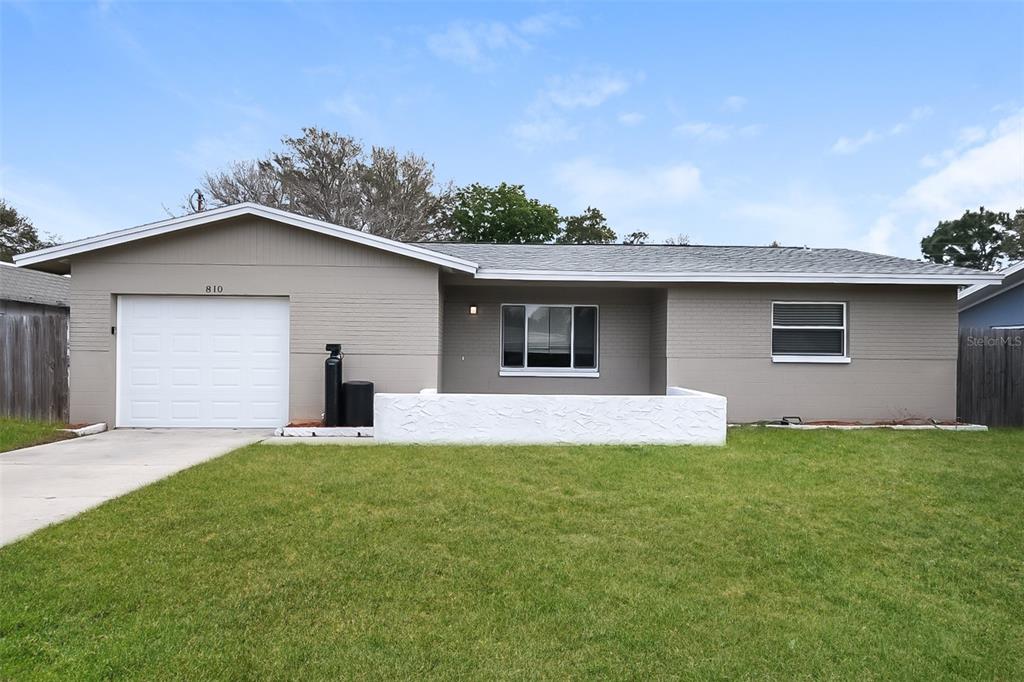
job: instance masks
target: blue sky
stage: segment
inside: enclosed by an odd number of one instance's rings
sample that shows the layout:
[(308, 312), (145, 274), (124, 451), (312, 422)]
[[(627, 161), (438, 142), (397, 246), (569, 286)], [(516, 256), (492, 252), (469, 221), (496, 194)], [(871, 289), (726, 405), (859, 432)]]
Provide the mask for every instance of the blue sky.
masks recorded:
[(317, 125), (427, 156), (441, 180), (525, 183), (528, 193), (569, 213), (597, 205), (620, 234), (645, 229), (657, 242), (684, 232), (696, 243), (786, 244), (851, 247), (917, 257), (919, 240), (937, 221), (981, 204), (1010, 211), (1024, 202), (1024, 4), (431, 4), (171, 3), (0, 3), (0, 193), (43, 228), (69, 239), (159, 219), (178, 206), (206, 171), (265, 153), (304, 125)]

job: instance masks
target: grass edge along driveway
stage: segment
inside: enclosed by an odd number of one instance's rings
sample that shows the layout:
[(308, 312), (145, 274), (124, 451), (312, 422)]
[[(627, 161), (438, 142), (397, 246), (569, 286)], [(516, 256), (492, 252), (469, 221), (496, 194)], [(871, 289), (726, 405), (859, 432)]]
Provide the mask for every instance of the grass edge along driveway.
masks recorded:
[(0, 417), (0, 453), (22, 448), (63, 440), (75, 436), (60, 430), (65, 427), (61, 424)]
[(791, 432), (750, 428), (731, 431), (726, 448), (612, 447), (530, 447), (508, 448), (251, 446), (183, 472), (0, 550), (0, 679), (127, 677), (136, 679), (404, 677), (461, 678), (953, 678), (1021, 679), (1024, 647), (1024, 432)]

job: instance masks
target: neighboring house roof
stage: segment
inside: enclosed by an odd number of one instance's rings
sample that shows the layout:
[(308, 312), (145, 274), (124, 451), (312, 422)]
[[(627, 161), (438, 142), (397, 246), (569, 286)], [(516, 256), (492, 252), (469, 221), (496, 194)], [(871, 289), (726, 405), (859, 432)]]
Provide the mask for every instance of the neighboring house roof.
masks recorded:
[(954, 284), (981, 281), (998, 281), (998, 276), (990, 273), (846, 249), (785, 247), (658, 245), (530, 245), (455, 243), (420, 243), (423, 247), (476, 262), (478, 267), (476, 278), (488, 279), (599, 281), (603, 280), (640, 281), (910, 283)]
[(61, 307), (69, 307), (70, 280), (68, 277), (18, 268), (8, 263), (0, 262), (0, 300), (14, 301)]
[(247, 215), (255, 216), (390, 252), (464, 272), (475, 272), (476, 266), (459, 258), (425, 249), (415, 244), (400, 242), (364, 232), (343, 227), (280, 210), (252, 203), (241, 203), (95, 236), (16, 256), (15, 261), (18, 266), (32, 266), (64, 273), (68, 271), (67, 259), (74, 255), (200, 226), (214, 222)]
[(83, 239), (15, 257), (16, 264), (61, 273), (69, 271), (69, 258), (75, 255), (245, 215), (252, 215), (424, 261), (484, 279), (531, 281), (713, 282), (783, 283), (788, 282), (888, 284), (967, 284), (999, 282), (1000, 274), (928, 263), (844, 249), (817, 249), (778, 247), (634, 245), (548, 245), (405, 243), (252, 203), (242, 203)]
[(963, 311), (1002, 294), (1024, 283), (1024, 261), (1003, 269), (998, 272), (1004, 277), (1001, 282), (981, 283), (963, 289), (958, 295), (958, 310)]

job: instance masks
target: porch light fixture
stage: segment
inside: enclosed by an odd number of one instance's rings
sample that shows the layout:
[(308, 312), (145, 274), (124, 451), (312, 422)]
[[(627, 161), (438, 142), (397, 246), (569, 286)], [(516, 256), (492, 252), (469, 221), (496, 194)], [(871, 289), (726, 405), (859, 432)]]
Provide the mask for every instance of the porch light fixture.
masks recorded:
[(469, 314), (472, 315), (477, 315), (478, 311), (478, 306), (475, 304), (471, 304), (469, 307)]

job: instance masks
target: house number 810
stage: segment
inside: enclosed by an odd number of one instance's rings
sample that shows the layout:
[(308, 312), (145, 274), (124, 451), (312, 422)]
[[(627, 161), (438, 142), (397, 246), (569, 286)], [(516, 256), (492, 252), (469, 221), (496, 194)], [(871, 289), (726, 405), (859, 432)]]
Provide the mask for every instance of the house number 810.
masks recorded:
[(206, 285), (205, 289), (205, 293), (223, 293), (223, 285)]

